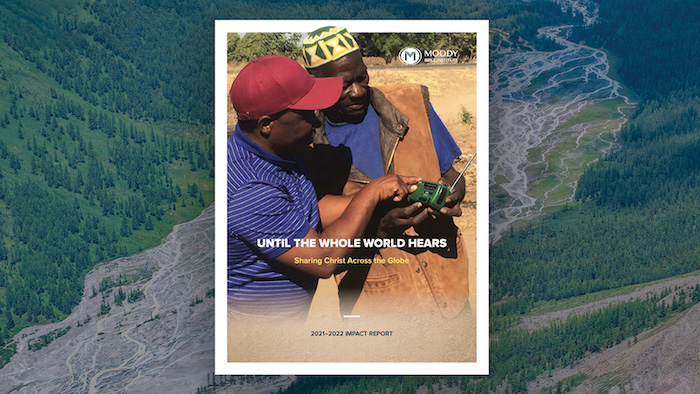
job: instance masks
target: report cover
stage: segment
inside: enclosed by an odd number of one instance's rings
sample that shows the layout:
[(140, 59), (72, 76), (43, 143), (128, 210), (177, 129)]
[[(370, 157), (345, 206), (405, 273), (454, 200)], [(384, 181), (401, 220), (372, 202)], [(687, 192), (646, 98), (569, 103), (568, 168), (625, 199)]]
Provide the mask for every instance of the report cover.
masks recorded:
[[(217, 21), (215, 26), (216, 158), (217, 201), (221, 201), (216, 213), (216, 374), (488, 374), (488, 21), (345, 21), (341, 20), (259, 21)], [(286, 55), (315, 77), (343, 77), (343, 85), (339, 100), (333, 107), (318, 112), (312, 144), (301, 156), (276, 157), (265, 142), (249, 136), (264, 122), (238, 118), (228, 94), (233, 82), (252, 59), (271, 54)], [(421, 177), (416, 191), (401, 201), (379, 203), (361, 236), (345, 238), (323, 236), (343, 210), (333, 216), (325, 201), (350, 197), (385, 173)], [(292, 83), (258, 72), (261, 83), (270, 79), (285, 86)], [(320, 235), (316, 238), (304, 237), (310, 225)], [(261, 93), (244, 104), (237, 103), (237, 110), (265, 95)], [(346, 253), (324, 255), (322, 251), (344, 249)], [(262, 193), (243, 195), (238, 187)], [(306, 80), (305, 73), (293, 78)]]

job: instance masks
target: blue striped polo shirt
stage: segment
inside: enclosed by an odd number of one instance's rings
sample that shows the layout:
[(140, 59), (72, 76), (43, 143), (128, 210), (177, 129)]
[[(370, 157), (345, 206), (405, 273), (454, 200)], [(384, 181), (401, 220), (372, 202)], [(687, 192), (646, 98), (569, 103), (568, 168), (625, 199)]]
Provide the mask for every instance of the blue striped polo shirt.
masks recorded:
[[(306, 315), (318, 282), (317, 278), (304, 273), (297, 269), (278, 263), (274, 259), (294, 246), (294, 239), (302, 239), (312, 227), (318, 231), (320, 222), (316, 195), (312, 185), (305, 175), (306, 169), (301, 156), (291, 160), (285, 160), (266, 151), (248, 138), (237, 125), (228, 142), (228, 183), (227, 187), (228, 247), (228, 292), (229, 310), (238, 314), (253, 316), (296, 317)], [(258, 245), (258, 240), (278, 240), (276, 245)]]

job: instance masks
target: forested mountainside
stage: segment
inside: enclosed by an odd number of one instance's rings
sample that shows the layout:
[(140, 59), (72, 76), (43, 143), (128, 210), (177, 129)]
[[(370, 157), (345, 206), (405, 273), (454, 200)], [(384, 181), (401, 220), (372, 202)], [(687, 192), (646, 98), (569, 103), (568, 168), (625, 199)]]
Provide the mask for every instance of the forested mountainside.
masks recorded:
[[(619, 73), (628, 87), (639, 94), (638, 111), (621, 132), (619, 149), (588, 168), (579, 181), (576, 196), (579, 203), (517, 232), (492, 249), (492, 279), (495, 285), (492, 295), (497, 298), (514, 297), (505, 304), (522, 302), (522, 296), (532, 301), (558, 299), (663, 278), (700, 269), (697, 223), (700, 213), (698, 194), (700, 183), (700, 160), (697, 153), (700, 146), (700, 99), (697, 95), (700, 75), (694, 67), (690, 69), (685, 62), (678, 62), (679, 71), (670, 71), (667, 61), (641, 61), (637, 51), (628, 47), (614, 52), (622, 64), (637, 62), (634, 67), (622, 67)], [(680, 42), (700, 31), (700, 23), (691, 16), (683, 26), (675, 18), (678, 8), (674, 2), (661, 4), (650, 2), (650, 12), (620, 14), (626, 3), (620, 0), (619, 7), (601, 6), (601, 30), (606, 31), (615, 20), (618, 26), (616, 33), (606, 37), (606, 43), (641, 42), (639, 36), (625, 32), (644, 30), (640, 35), (646, 38), (647, 56), (655, 53), (658, 59), (685, 58), (689, 52), (698, 51), (683, 45), (666, 45), (670, 37), (677, 37)], [(640, 26), (658, 26), (659, 15), (667, 15), (666, 19), (675, 19), (673, 24), (666, 24), (664, 33), (651, 34)], [(595, 26), (574, 32), (577, 37), (595, 42), (602, 36)], [(650, 76), (663, 81), (667, 75), (669, 84), (658, 83), (653, 90), (648, 83)]]
[[(119, 16), (118, 2), (53, 2), (17, 0), (0, 4), (0, 27), (3, 39), (0, 43), (0, 342), (8, 344), (3, 355), (12, 355), (10, 337), (25, 326), (63, 318), (81, 299), (84, 276), (95, 264), (157, 245), (175, 224), (193, 218), (213, 201), (213, 147), (211, 98), (194, 97), (190, 92), (211, 89), (206, 78), (189, 78), (192, 70), (175, 69), (186, 56), (176, 54), (188, 33), (186, 26), (200, 25), (169, 14), (155, 15), (158, 11), (134, 13), (129, 21)], [(164, 48), (164, 53), (131, 43), (131, 52), (122, 46), (124, 35), (135, 26), (150, 26), (150, 34), (141, 33), (149, 44)], [(203, 73), (212, 72), (201, 66), (211, 50), (196, 66)], [(174, 31), (164, 31), (167, 24), (176, 26)]]
[(580, 28), (573, 32), (572, 39), (584, 40), (587, 44), (609, 49), (615, 53), (619, 60), (617, 70), (624, 81), (646, 100), (660, 98), (668, 94), (681, 91), (687, 94), (697, 96), (700, 91), (700, 72), (696, 59), (700, 58), (700, 47), (696, 33), (700, 27), (700, 10), (686, 0), (671, 0), (662, 2), (623, 0), (597, 1), (603, 22), (586, 28)]
[[(700, 147), (700, 128), (698, 88), (700, 75), (690, 59), (697, 58), (698, 48), (696, 36), (700, 31), (698, 11), (687, 9), (682, 1), (658, 3), (652, 1), (636, 2), (620, 1), (600, 2), (600, 22), (586, 28), (576, 28), (571, 37), (610, 50), (620, 78), (638, 97), (637, 111), (621, 132), (617, 149), (588, 168), (579, 181), (575, 203), (550, 216), (512, 232), (491, 248), (492, 309), (491, 322), (497, 338), (505, 338), (515, 334), (523, 336), (523, 341), (534, 340), (539, 330), (527, 335), (519, 329), (506, 329), (544, 301), (561, 302), (572, 297), (675, 276), (700, 269), (700, 235), (697, 227), (700, 216), (700, 163), (697, 152)], [(602, 330), (594, 315), (584, 318), (585, 324), (576, 336), (593, 345), (586, 352), (599, 351), (597, 342), (586, 339), (586, 330), (602, 336), (618, 337), (605, 348), (628, 337), (625, 328), (632, 319), (638, 322), (649, 321), (648, 327), (654, 327), (671, 310), (682, 310), (699, 300), (696, 287), (676, 294), (670, 303), (654, 297), (636, 301), (650, 303), (642, 316), (627, 312), (613, 318), (613, 326)], [(499, 360), (500, 341), (491, 354)]]

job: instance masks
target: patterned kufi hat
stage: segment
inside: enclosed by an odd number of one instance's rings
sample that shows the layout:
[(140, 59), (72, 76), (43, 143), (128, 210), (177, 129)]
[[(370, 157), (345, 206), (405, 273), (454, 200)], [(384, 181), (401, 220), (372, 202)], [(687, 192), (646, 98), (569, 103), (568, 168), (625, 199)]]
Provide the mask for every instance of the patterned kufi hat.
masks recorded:
[(340, 58), (359, 49), (358, 44), (345, 28), (339, 27), (327, 26), (311, 32), (303, 42), (302, 50), (306, 68), (315, 68)]

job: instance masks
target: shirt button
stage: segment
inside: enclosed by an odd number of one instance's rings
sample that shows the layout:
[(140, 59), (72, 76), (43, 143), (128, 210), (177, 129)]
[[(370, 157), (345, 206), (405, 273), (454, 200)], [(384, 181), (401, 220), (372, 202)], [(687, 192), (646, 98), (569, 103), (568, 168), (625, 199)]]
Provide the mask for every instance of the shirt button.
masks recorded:
[(398, 123), (395, 127), (396, 131), (400, 131), (399, 132), (403, 130), (404, 126), (399, 124)]
[(426, 269), (428, 265), (426, 261), (423, 261), (423, 267), (426, 267)]
[(416, 270), (416, 273), (420, 273), (420, 268), (416, 268), (415, 272)]

